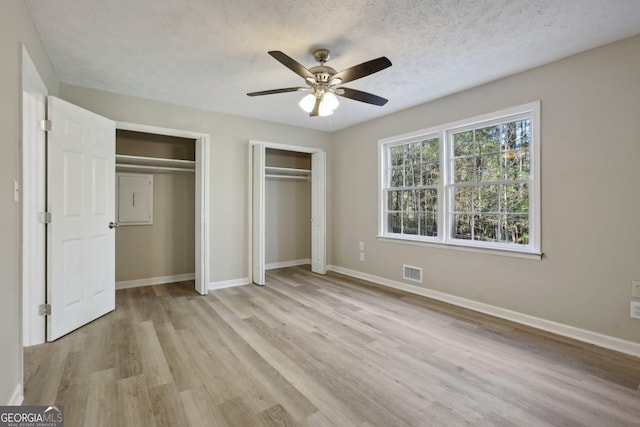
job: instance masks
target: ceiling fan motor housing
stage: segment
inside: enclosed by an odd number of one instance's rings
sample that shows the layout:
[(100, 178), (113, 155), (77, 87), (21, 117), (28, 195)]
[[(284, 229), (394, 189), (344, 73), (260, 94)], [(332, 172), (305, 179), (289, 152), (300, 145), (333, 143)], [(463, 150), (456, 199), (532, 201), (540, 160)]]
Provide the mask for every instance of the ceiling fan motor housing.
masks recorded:
[(316, 61), (320, 62), (321, 65), (310, 68), (309, 71), (315, 76), (316, 82), (312, 82), (308, 81), (311, 86), (314, 86), (314, 83), (330, 83), (330, 85), (334, 85), (339, 82), (331, 82), (332, 77), (337, 74), (336, 70), (331, 67), (324, 65), (331, 57), (331, 52), (327, 49), (321, 48), (313, 51), (313, 55)]
[(322, 64), (330, 59), (331, 55), (331, 54), (330, 50), (322, 48), (321, 49), (317, 49), (313, 51), (313, 55), (316, 60)]
[(325, 83), (329, 82), (332, 77), (337, 74), (336, 70), (330, 67), (323, 65), (319, 65), (321, 66), (316, 66), (309, 69), (309, 70), (315, 77), (317, 82), (325, 82)]

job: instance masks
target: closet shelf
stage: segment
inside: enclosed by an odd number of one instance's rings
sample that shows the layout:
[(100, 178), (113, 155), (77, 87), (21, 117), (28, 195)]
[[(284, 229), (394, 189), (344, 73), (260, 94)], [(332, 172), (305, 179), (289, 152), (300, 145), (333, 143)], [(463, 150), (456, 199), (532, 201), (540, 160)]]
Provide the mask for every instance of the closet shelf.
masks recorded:
[(187, 160), (161, 158), (125, 155), (120, 155), (116, 154), (116, 168), (120, 170), (135, 170), (158, 171), (170, 171), (195, 172), (195, 161)]
[(285, 179), (300, 180), (304, 180), (308, 181), (311, 176), (311, 171), (307, 169), (288, 168), (267, 166), (265, 169), (265, 178), (274, 179)]

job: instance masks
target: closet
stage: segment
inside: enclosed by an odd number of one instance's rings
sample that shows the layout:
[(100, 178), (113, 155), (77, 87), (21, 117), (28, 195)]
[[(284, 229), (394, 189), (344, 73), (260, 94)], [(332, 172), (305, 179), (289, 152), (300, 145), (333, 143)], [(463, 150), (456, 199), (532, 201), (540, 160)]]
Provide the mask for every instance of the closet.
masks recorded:
[(305, 264), (309, 264), (311, 256), (311, 154), (270, 148), (266, 148), (265, 155), (265, 265), (266, 269)]
[(195, 141), (191, 139), (121, 130), (116, 131), (116, 215), (119, 226), (116, 230), (116, 288), (122, 288), (193, 279), (195, 268)]

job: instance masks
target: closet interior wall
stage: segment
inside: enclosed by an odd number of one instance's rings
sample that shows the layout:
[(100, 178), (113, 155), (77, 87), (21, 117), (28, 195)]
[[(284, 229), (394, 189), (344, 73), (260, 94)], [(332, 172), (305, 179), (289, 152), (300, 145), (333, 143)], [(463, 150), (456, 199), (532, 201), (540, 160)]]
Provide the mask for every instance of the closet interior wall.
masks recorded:
[[(310, 263), (311, 253), (311, 185), (310, 180), (311, 154), (267, 148), (265, 161), (267, 169), (265, 187), (265, 261), (267, 269), (285, 265), (305, 264)], [(293, 169), (303, 171), (299, 174), (291, 174)], [(285, 173), (278, 172), (281, 167)]]
[[(116, 167), (116, 172), (153, 174), (153, 225), (127, 225), (116, 228), (116, 285), (132, 281), (187, 275), (195, 273), (195, 173), (187, 171), (156, 170), (139, 167)], [(195, 160), (195, 141), (190, 139), (118, 130), (116, 134), (116, 155), (135, 156), (165, 159)]]

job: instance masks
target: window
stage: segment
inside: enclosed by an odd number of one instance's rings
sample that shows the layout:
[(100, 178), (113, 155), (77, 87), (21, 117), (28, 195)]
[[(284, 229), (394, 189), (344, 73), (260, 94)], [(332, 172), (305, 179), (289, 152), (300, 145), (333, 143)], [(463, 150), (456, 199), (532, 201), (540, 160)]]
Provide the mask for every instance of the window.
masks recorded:
[(385, 191), (385, 196), (387, 200), (388, 230), (392, 233), (404, 235), (425, 236), (437, 236), (438, 224), (438, 186), (440, 177), (439, 158), (439, 138), (436, 136), (389, 147), (390, 164), (388, 170), (389, 184)]
[(380, 187), (380, 236), (388, 238), (525, 253), (539, 254), (539, 178), (538, 174), (539, 138), (539, 102), (492, 114), (380, 141), (381, 174)]

